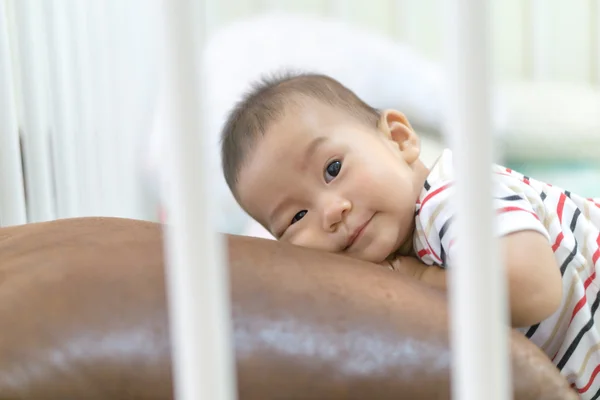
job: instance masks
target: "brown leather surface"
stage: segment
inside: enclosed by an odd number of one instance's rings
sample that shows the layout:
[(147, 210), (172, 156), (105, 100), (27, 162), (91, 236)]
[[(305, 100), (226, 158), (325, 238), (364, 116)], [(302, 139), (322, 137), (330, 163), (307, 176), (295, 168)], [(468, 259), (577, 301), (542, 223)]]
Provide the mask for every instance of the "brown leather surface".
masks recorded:
[[(449, 361), (446, 301), (441, 294), (384, 269), (353, 260), (264, 240), (228, 236), (238, 384), (240, 400), (311, 399), (449, 399)], [(85, 218), (0, 229), (0, 399), (113, 399), (171, 399), (172, 389), (160, 226), (152, 223), (119, 219)], [(564, 400), (577, 398), (543, 354), (519, 334), (512, 333), (512, 354), (516, 399)]]

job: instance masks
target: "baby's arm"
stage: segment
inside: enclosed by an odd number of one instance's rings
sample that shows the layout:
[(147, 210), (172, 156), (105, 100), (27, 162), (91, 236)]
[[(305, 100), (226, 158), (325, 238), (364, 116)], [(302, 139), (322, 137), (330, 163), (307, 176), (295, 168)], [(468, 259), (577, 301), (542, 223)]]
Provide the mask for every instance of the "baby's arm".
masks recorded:
[[(498, 213), (497, 223), (499, 238), (499, 244), (507, 275), (512, 327), (524, 327), (536, 324), (548, 317), (558, 309), (562, 298), (562, 277), (546, 232), (524, 195), (511, 192), (508, 187), (498, 182), (495, 194)], [(451, 222), (453, 215), (451, 204), (439, 208), (444, 203), (449, 202), (451, 190), (446, 193), (442, 193), (426, 205), (427, 209), (421, 211), (421, 216), (436, 215), (432, 225), (436, 228), (431, 230), (424, 241), (430, 254), (427, 264), (441, 264), (450, 268), (455, 261), (456, 246), (469, 244), (455, 237), (455, 231)], [(446, 288), (446, 269), (435, 266), (421, 266), (422, 272), (412, 275), (435, 287)], [(431, 226), (430, 220), (425, 219), (420, 226)], [(445, 230), (443, 238), (439, 240), (441, 228)], [(433, 213), (440, 209), (444, 210), (440, 213)]]
[[(499, 244), (503, 250), (503, 255), (506, 267), (509, 292), (509, 302), (511, 313), (511, 322), (513, 327), (524, 327), (533, 325), (543, 320), (556, 311), (560, 304), (562, 296), (562, 284), (560, 271), (557, 267), (553, 252), (546, 238), (542, 235), (535, 231), (520, 231), (502, 237)], [(417, 259), (410, 257), (404, 257), (391, 262), (395, 270), (407, 272), (412, 276), (434, 287), (446, 290), (446, 269), (436, 266), (427, 266)]]
[(513, 327), (523, 327), (536, 324), (553, 314), (560, 305), (562, 297), (562, 276), (555, 259), (553, 251), (546, 237), (532, 229), (509, 234), (500, 239), (506, 268), (510, 298), (511, 319)]

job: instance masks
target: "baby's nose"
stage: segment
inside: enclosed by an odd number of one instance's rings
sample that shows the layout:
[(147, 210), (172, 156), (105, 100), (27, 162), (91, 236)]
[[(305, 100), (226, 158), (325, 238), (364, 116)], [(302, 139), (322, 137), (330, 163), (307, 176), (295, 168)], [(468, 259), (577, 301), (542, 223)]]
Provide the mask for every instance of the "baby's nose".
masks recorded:
[(329, 201), (324, 208), (323, 217), (323, 229), (329, 232), (332, 232), (336, 230), (338, 225), (343, 221), (346, 215), (351, 209), (351, 204), (349, 200), (343, 199), (334, 199)]

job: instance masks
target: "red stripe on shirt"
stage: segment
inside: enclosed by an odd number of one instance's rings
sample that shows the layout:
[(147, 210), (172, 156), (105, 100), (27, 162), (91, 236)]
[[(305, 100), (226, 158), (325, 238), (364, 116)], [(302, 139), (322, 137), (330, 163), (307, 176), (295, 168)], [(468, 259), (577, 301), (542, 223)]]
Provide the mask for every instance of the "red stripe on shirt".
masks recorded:
[[(574, 309), (569, 323), (571, 323), (574, 318), (580, 309), (584, 306), (587, 301), (587, 298), (585, 292), (584, 293), (583, 297), (579, 300)], [(592, 283), (595, 278), (596, 274), (595, 270), (590, 277), (588, 277), (584, 283), (584, 290), (587, 290), (588, 286)]]
[(499, 208), (497, 211), (498, 214), (515, 211), (521, 211), (526, 212), (532, 215), (537, 219), (539, 220), (538, 216), (533, 212), (514, 206), (509, 206), (507, 207)]
[(587, 384), (582, 388), (577, 388), (577, 392), (580, 393), (584, 393), (588, 391), (599, 372), (600, 374), (600, 365), (597, 365), (593, 371), (589, 380)]
[(431, 199), (436, 195), (442, 192), (453, 184), (449, 183), (437, 189), (426, 196), (421, 204), (421, 208), (423, 208), (427, 202)]
[(592, 258), (593, 264), (595, 265), (600, 257), (600, 235), (599, 235), (596, 242), (598, 246)]
[(574, 309), (571, 318), (569, 323), (570, 325), (576, 315), (580, 310), (586, 303), (587, 302), (587, 298), (585, 294), (584, 295), (580, 300), (579, 300)]
[(562, 219), (564, 207), (564, 204), (566, 199), (566, 195), (563, 193), (561, 193), (557, 207), (557, 214), (560, 222), (562, 223)]
[(430, 254), (430, 251), (427, 249), (423, 249), (419, 251), (417, 255), (420, 257), (424, 257), (425, 255)]
[[(429, 248), (429, 253), (438, 261), (436, 262), (442, 263), (441, 257), (438, 256), (428, 241), (428, 239), (426, 235), (425, 236), (424, 234), (426, 243)], [(441, 243), (440, 244), (441, 246)]]
[(564, 233), (562, 232), (558, 235), (554, 244), (552, 247), (553, 252), (557, 252), (556, 251), (564, 238)]

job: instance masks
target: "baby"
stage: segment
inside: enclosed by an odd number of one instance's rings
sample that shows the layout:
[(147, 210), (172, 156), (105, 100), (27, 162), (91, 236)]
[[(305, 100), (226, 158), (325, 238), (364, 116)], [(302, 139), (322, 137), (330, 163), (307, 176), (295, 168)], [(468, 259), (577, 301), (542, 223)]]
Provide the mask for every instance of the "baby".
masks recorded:
[[(452, 267), (455, 257), (455, 233), (452, 223), (453, 211), (450, 202), (453, 190), (452, 153), (446, 149), (430, 169), (421, 162), (419, 139), (402, 113), (394, 110), (379, 111), (369, 106), (343, 85), (327, 76), (312, 74), (291, 74), (262, 81), (234, 108), (225, 124), (222, 139), (222, 161), (226, 181), (242, 208), (277, 238), (297, 245), (338, 253), (376, 263), (386, 263), (440, 289), (446, 286), (446, 267)], [(494, 205), (497, 211), (497, 227), (508, 276), (512, 325), (520, 330), (546, 353), (585, 399), (600, 398), (600, 326), (594, 319), (600, 300), (596, 271), (600, 266), (600, 202), (582, 197), (499, 166), (494, 166)], [(409, 262), (417, 257), (422, 262)]]

